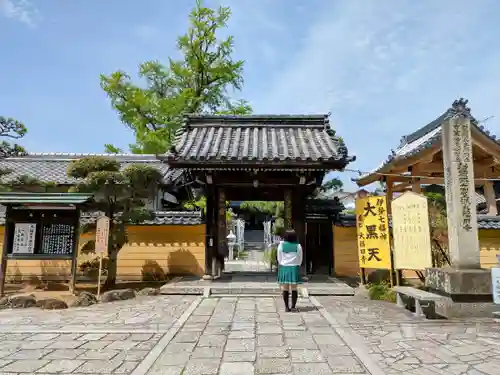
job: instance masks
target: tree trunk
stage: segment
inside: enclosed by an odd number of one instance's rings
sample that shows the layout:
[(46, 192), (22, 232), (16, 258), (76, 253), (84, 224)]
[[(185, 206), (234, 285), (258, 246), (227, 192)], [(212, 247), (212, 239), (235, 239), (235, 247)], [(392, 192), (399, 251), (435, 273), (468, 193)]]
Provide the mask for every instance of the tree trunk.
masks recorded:
[(117, 261), (118, 251), (113, 247), (108, 250), (108, 265), (106, 282), (105, 282), (104, 286), (106, 290), (112, 289), (116, 284), (117, 266)]

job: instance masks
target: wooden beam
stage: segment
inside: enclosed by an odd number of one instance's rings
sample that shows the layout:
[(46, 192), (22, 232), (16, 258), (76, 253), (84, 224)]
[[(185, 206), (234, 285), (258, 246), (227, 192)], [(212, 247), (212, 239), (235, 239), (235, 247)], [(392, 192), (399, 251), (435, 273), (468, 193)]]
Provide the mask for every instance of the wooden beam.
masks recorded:
[(11, 208), (10, 206), (7, 206), (5, 215), (6, 221), (5, 220), (4, 235), (2, 252), (0, 260), (0, 297), (4, 297), (5, 282), (7, 269), (7, 265), (8, 249), (10, 245), (11, 239), (9, 235), (11, 231), (10, 230), (12, 224), (9, 219)]
[(394, 182), (392, 178), (391, 177), (387, 177), (386, 180), (386, 196), (387, 210), (388, 214), (391, 214), (391, 204), (393, 196)]

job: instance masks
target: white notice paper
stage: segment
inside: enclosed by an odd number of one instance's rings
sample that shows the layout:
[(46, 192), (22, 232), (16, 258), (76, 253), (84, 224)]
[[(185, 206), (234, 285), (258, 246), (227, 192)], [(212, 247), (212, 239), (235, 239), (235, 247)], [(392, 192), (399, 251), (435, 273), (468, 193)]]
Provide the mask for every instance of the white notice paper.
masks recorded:
[(35, 246), (36, 224), (34, 223), (16, 223), (15, 225), (13, 245), (13, 254), (33, 254)]

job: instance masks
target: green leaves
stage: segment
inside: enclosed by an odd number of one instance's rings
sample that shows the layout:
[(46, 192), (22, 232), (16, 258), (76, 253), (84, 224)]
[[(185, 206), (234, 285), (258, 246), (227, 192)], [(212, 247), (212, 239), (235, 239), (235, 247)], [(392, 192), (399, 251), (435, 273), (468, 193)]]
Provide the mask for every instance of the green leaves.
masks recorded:
[(340, 179), (336, 178), (332, 178), (331, 180), (325, 181), (322, 185), (320, 189), (323, 191), (327, 191), (332, 190), (335, 192), (339, 191), (342, 189), (343, 185), (342, 181)]
[[(128, 146), (133, 153), (142, 153), (161, 154), (166, 152), (174, 142), (175, 131), (182, 123), (184, 114), (203, 113), (241, 115), (251, 113), (251, 107), (245, 100), (233, 101), (229, 95), (229, 91), (241, 90), (243, 83), (243, 60), (233, 60), (232, 55), (234, 43), (232, 37), (221, 38), (217, 35), (220, 30), (226, 27), (231, 14), (230, 7), (221, 7), (217, 10), (204, 7), (202, 1), (198, 1), (189, 16), (189, 26), (186, 33), (178, 37), (177, 46), (182, 56), (179, 60), (170, 58), (166, 66), (158, 61), (146, 61), (140, 65), (138, 77), (146, 84), (135, 85), (128, 74), (122, 71), (117, 71), (107, 76), (101, 74), (101, 86), (110, 98), (112, 106), (119, 114), (121, 121), (136, 134), (136, 143)], [(110, 150), (117, 150), (114, 147), (110, 148), (106, 146)]]

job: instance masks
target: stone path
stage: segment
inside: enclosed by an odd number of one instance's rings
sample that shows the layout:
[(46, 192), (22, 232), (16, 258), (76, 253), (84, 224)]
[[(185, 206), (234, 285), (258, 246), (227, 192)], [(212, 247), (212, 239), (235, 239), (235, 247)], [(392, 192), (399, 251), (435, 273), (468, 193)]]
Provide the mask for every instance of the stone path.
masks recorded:
[(375, 375), (396, 374), (415, 375), (437, 374), (500, 375), (500, 325), (491, 319), (470, 322), (450, 321), (417, 321), (410, 315), (390, 304), (364, 300), (357, 297), (312, 297), (300, 299), (298, 313), (284, 313), (281, 299), (272, 297), (226, 297), (176, 296), (170, 295), (104, 304), (92, 307), (59, 311), (42, 311), (35, 309), (0, 311), (0, 374), (81, 374), (173, 375), (216, 374), (222, 375), (271, 374), (367, 374)]
[(337, 330), (348, 330), (365, 348), (365, 355), (381, 369), (381, 374), (395, 374), (416, 375), (439, 374), (496, 375), (500, 374), (500, 324), (492, 319), (470, 319), (466, 321), (438, 320), (425, 320), (417, 321), (407, 312), (391, 304), (375, 301), (369, 301), (351, 297), (317, 297), (318, 300), (335, 320), (333, 323)]

